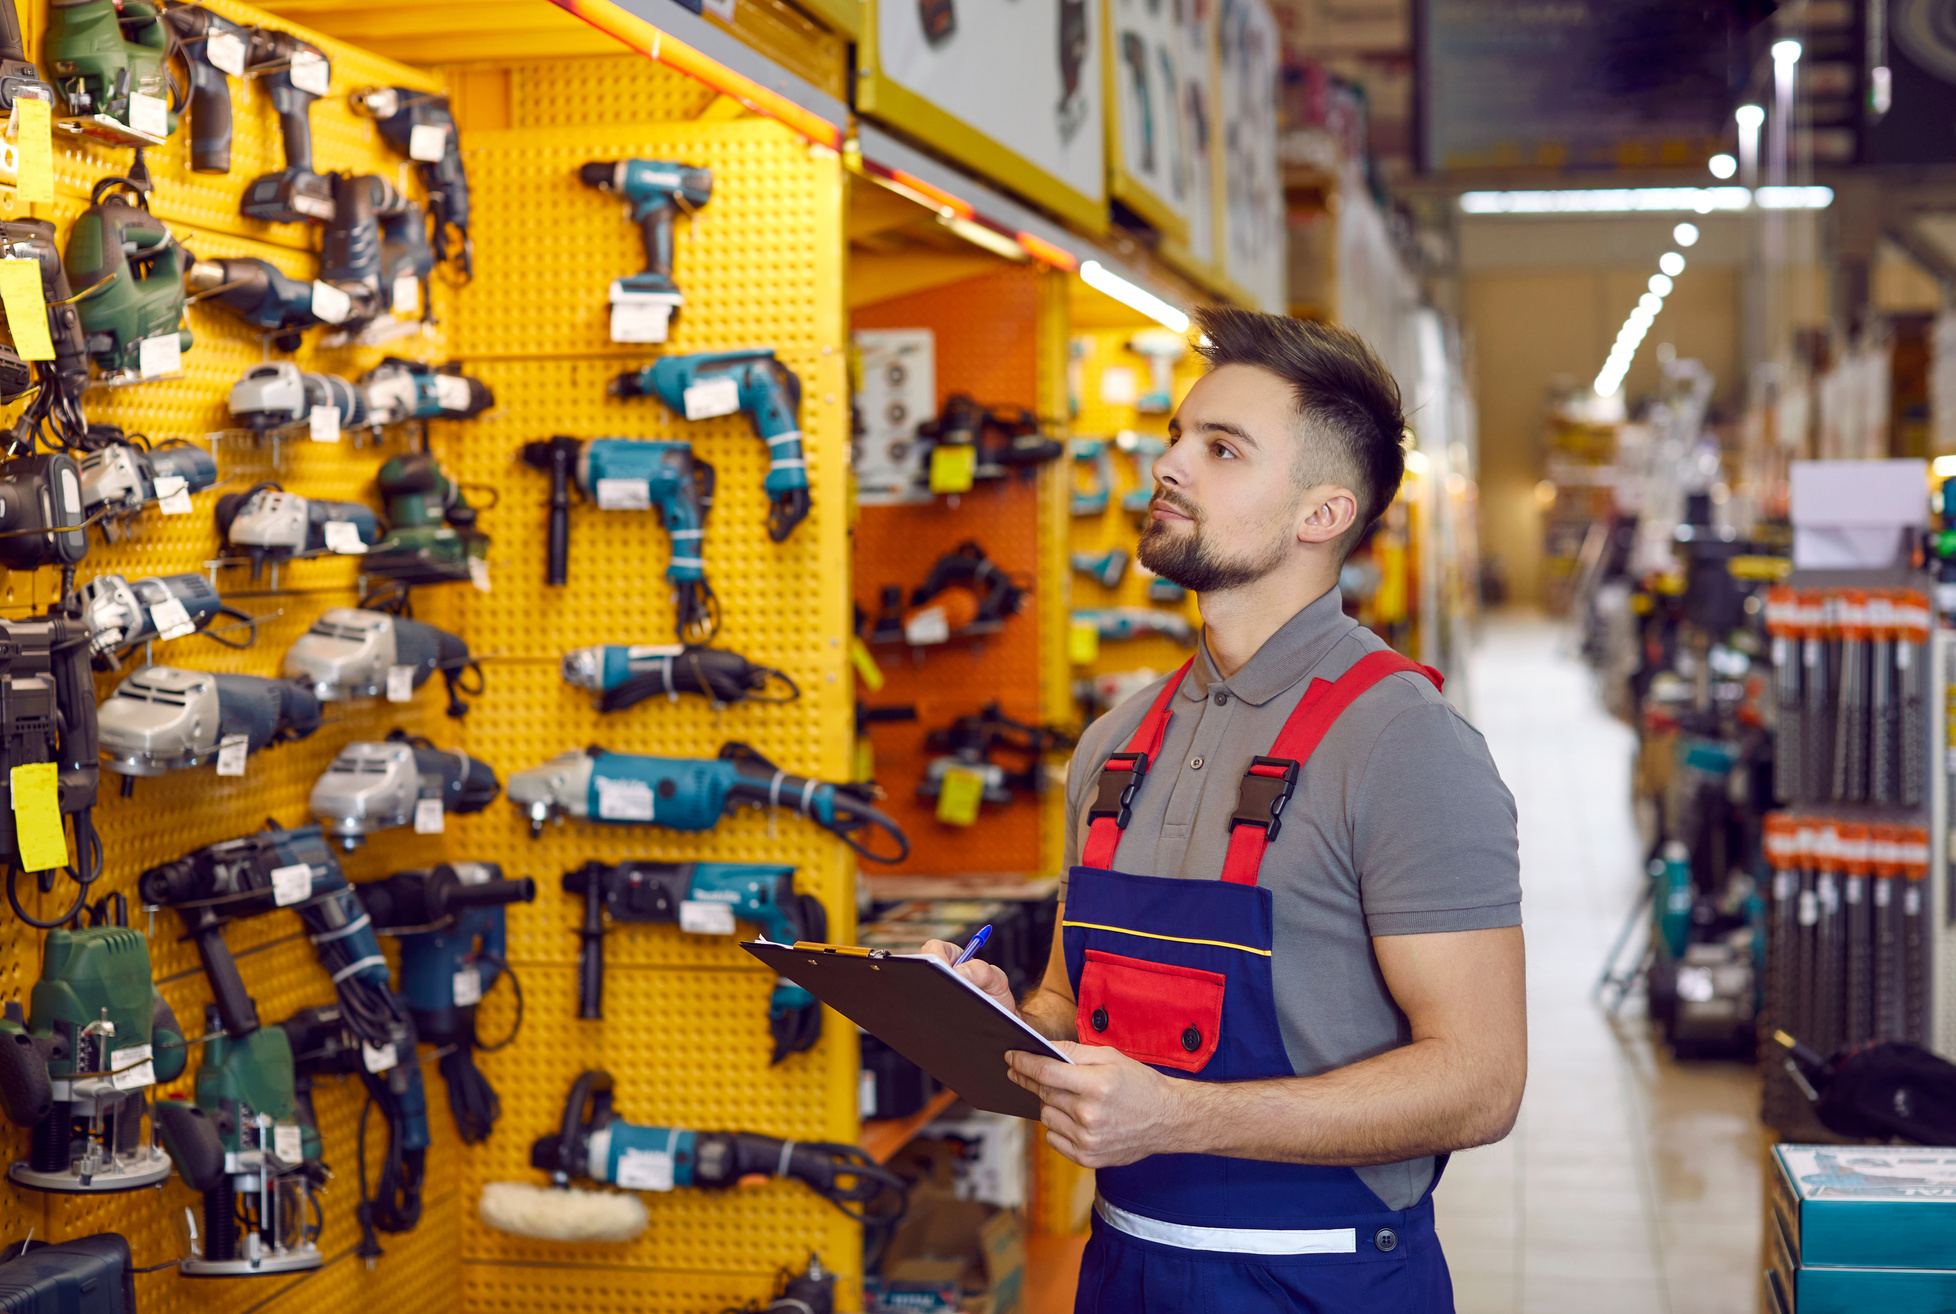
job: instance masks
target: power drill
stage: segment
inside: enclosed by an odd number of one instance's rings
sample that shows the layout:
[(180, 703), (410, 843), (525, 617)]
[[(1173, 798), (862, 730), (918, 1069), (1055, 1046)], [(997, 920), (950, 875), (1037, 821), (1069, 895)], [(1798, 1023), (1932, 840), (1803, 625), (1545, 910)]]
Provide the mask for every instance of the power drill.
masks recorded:
[[(623, 710), (660, 693), (675, 699), (681, 693), (699, 694), (721, 706), (744, 702), (781, 703), (797, 700), (800, 691), (791, 678), (781, 671), (757, 665), (736, 652), (697, 645), (610, 645), (585, 647), (565, 654), (560, 665), (564, 682), (599, 693), (598, 708), (602, 713)], [(760, 697), (771, 683), (778, 681), (787, 688), (784, 696)]]
[(185, 308), (184, 271), (189, 258), (166, 224), (149, 214), (147, 197), (125, 178), (113, 177), (99, 180), (91, 191), (91, 207), (74, 221), (64, 256), (70, 280), (80, 298), (77, 304), (88, 353), (105, 373), (138, 376), (143, 340), (174, 334), (179, 352), (189, 350), (194, 339), (190, 329), (180, 327)]
[[(9, 1001), (0, 1028), (0, 1045), (44, 1052), (49, 1105), (33, 1127), (28, 1159), (13, 1162), (8, 1174), (14, 1182), (34, 1189), (67, 1193), (122, 1192), (160, 1183), (169, 1175), (170, 1159), (141, 1134), (149, 1086), (175, 1080), (186, 1068), (187, 1052), (181, 1028), (165, 999), (153, 988), (146, 936), (126, 925), (126, 902), (114, 895), (96, 907), (103, 916), (86, 929), (52, 929), (45, 938), (41, 974), (33, 986), (25, 1016), (18, 1000)], [(112, 904), (115, 921), (106, 920)]]
[(122, 794), (127, 798), (133, 791), (134, 779), (212, 764), (226, 745), (241, 740), (247, 756), (268, 747), (309, 737), (321, 724), (321, 709), (310, 688), (292, 681), (251, 675), (197, 671), (162, 665), (144, 665), (125, 678), (98, 709), (99, 738), (107, 769), (123, 777)]
[(26, 55), (16, 3), (12, 0), (0, 0), (0, 109), (11, 114), (16, 97), (44, 100), (52, 107), (57, 103), (54, 89), (40, 75), (38, 68)]
[(375, 175), (336, 174), (328, 175), (333, 199), (333, 209), (321, 241), (319, 278), (349, 297), (349, 308), (334, 324), (349, 332), (356, 332), (388, 311), (391, 301), (391, 284), (386, 281), (385, 245), (381, 223), (382, 216), (405, 216), (411, 203), (387, 181)]
[(115, 657), (144, 643), (180, 637), (208, 626), (219, 615), (235, 616), (249, 624), (250, 617), (222, 603), (213, 585), (201, 574), (189, 573), (130, 581), (116, 574), (99, 575), (80, 586), (81, 620), (89, 634), (89, 649), (98, 670), (115, 670)]
[(225, 174), (229, 172), (233, 134), (232, 105), (227, 73), (243, 71), (249, 53), (250, 31), (200, 4), (168, 3), (161, 15), (170, 28), (189, 71), (188, 105), (191, 113), (190, 168), (199, 173)]
[[(587, 1020), (603, 1019), (604, 941), (606, 913), (612, 923), (675, 923), (688, 934), (733, 936), (737, 919), (754, 924), (766, 939), (782, 945), (827, 938), (827, 915), (818, 898), (794, 892), (792, 865), (699, 862), (671, 863), (632, 861), (611, 865), (590, 861), (562, 876), (563, 891), (583, 898), (584, 916), (580, 931), (578, 1017)], [(812, 994), (779, 977), (769, 1004), (769, 1026), (775, 1042), (771, 1064), (812, 1047), (820, 1037), (821, 1011)]]
[[(0, 813), (11, 816), (15, 806), (13, 772), (29, 764), (55, 763), (57, 805), (61, 816), (73, 818), (73, 843), (67, 868), (76, 877), (77, 891), (71, 904), (57, 916), (44, 920), (27, 911), (17, 894), (21, 860), (17, 825), (0, 824), (0, 860), (8, 864), (6, 887), (9, 905), (23, 922), (43, 929), (64, 924), (76, 915), (86, 899), (88, 886), (102, 872), (104, 851), (91, 819), (99, 782), (99, 750), (87, 629), (64, 602), (39, 619), (0, 619), (0, 768)], [(54, 866), (40, 871), (36, 884), (43, 895), (53, 889)]]
[(331, 222), (334, 217), (334, 196), (330, 180), (313, 171), (310, 111), (315, 99), (328, 93), (332, 66), (318, 47), (290, 33), (262, 27), (251, 29), (247, 73), (262, 74), (269, 89), (273, 108), (279, 117), (286, 169), (259, 177), (245, 190), (241, 208), (245, 216), (274, 223)]
[(301, 344), (303, 331), (323, 322), (313, 313), (313, 283), (288, 276), (267, 261), (253, 256), (219, 259), (196, 259), (186, 272), (186, 287), (199, 304), (209, 300), (235, 313), (245, 324), (271, 333), (273, 346), (283, 352), (295, 352)]
[[(1109, 440), (1102, 438), (1076, 438), (1068, 439), (1066, 450), (1073, 463), (1074, 479), (1069, 502), (1069, 513), (1074, 516), (1098, 516), (1104, 512), (1110, 501), (1113, 471)], [(1080, 479), (1082, 472), (1088, 477), (1084, 486)]]
[(1183, 615), (1137, 607), (1114, 607), (1101, 609), (1076, 611), (1072, 613), (1074, 624), (1092, 624), (1102, 640), (1130, 640), (1152, 635), (1167, 637), (1182, 645), (1193, 645), (1196, 637), (1195, 630)]
[(308, 422), (314, 408), (331, 406), (337, 410), (339, 426), (347, 430), (369, 424), (365, 392), (341, 376), (303, 372), (290, 360), (262, 363), (247, 370), (229, 392), (228, 406), (233, 418), (255, 435), (271, 432)]
[(501, 787), (491, 766), (460, 751), (437, 749), (430, 741), (395, 730), (382, 742), (353, 742), (344, 746), (311, 790), (308, 808), (348, 852), (354, 851), (367, 835), (416, 822), (420, 803), (432, 802), (442, 816), (479, 812), (497, 797)]
[(1116, 436), (1115, 443), (1123, 451), (1129, 454), (1134, 466), (1137, 485), (1122, 496), (1122, 511), (1146, 517), (1154, 494), (1155, 483), (1152, 472), (1155, 462), (1169, 450), (1166, 440), (1157, 436), (1140, 434), (1132, 431), (1123, 431)]
[(127, 522), (150, 505), (165, 498), (205, 491), (218, 483), (216, 463), (212, 453), (180, 441), (152, 448), (139, 446), (124, 439), (120, 430), (108, 425), (91, 425), (90, 438), (103, 434), (104, 442), (79, 459), (82, 510), (87, 518), (96, 518), (106, 544), (118, 543), (127, 531)]
[[(468, 711), (459, 694), (481, 694), (481, 671), (464, 639), (431, 625), (373, 610), (339, 607), (327, 609), (286, 653), (282, 673), (310, 684), (321, 702), (358, 701), (387, 695), (419, 689), (434, 673), (442, 676), (449, 699), (446, 715), (459, 719)], [(471, 690), (461, 684), (464, 671), (474, 670), (478, 684)]]
[[(420, 1040), (449, 1050), (439, 1061), (456, 1127), (465, 1144), (486, 1140), (501, 1112), (498, 1096), (474, 1063), (473, 1051), (484, 1048), (476, 1031), (477, 1006), (507, 967), (505, 905), (535, 900), (535, 882), (527, 878), (504, 880), (499, 865), (483, 863), (455, 863), (424, 870), (406, 871), (356, 887), (378, 934), (395, 936), (400, 947), (400, 987)], [(514, 1040), (514, 1033), (493, 1047), (500, 1048)]]
[(457, 277), (465, 284), (472, 275), (471, 209), (469, 186), (448, 98), (400, 87), (371, 87), (353, 93), (348, 99), (354, 111), (374, 120), (383, 137), (399, 152), (416, 161), (433, 216), (433, 258), (438, 263), (452, 263)]
[(145, 0), (50, 0), (46, 49), (60, 103), (61, 123), (75, 131), (117, 144), (159, 145), (176, 130), (179, 110), (167, 65), (171, 42), (158, 5)]
[(474, 418), (495, 404), (494, 392), (478, 378), (462, 375), (458, 364), (438, 368), (422, 362), (389, 357), (359, 380), (359, 387), (365, 395), (370, 424), (378, 426), (413, 420), (441, 419), (458, 420)]
[(277, 562), (334, 553), (361, 554), (380, 540), (379, 522), (371, 509), (360, 503), (321, 501), (285, 492), (276, 483), (262, 482), (243, 492), (220, 496), (214, 519), (229, 548), (241, 549), (250, 562), (252, 579), (256, 581), (266, 560)]
[(389, 532), (365, 554), (363, 569), (412, 586), (471, 580), (475, 572), (485, 570), (490, 538), (476, 527), (477, 513), (432, 455), (423, 451), (389, 458), (376, 478), (384, 499)]
[(1100, 553), (1075, 551), (1070, 554), (1069, 563), (1074, 572), (1085, 575), (1107, 589), (1117, 588), (1125, 574), (1129, 559), (1127, 549), (1114, 547)]
[[(35, 261), (39, 267), (49, 330), (56, 356), (52, 362), (36, 362), (35, 371), (42, 387), (12, 431), (17, 447), (33, 437), (45, 421), (51, 420), (57, 433), (71, 443), (85, 435), (88, 425), (81, 408), (81, 399), (88, 386), (90, 371), (87, 345), (52, 222), (38, 219), (0, 220), (0, 257)], [(0, 2), (0, 13), (12, 15), (12, 6)]]
[(612, 395), (624, 398), (656, 394), (672, 411), (693, 421), (741, 411), (748, 415), (758, 437), (768, 446), (770, 459), (763, 486), (770, 499), (769, 532), (772, 542), (783, 542), (810, 511), (810, 496), (798, 414), (802, 387), (797, 375), (778, 360), (771, 348), (665, 357), (650, 368), (619, 375), (609, 387)]
[[(598, 748), (571, 750), (539, 766), (512, 774), (505, 785), (510, 801), (526, 813), (534, 839), (547, 821), (566, 817), (612, 824), (654, 824), (681, 831), (709, 830), (734, 806), (793, 808), (842, 839), (860, 855), (877, 862), (898, 863), (908, 854), (908, 841), (896, 823), (872, 805), (873, 786), (831, 783), (787, 774), (743, 742), (725, 743), (716, 759), (667, 758), (617, 754)], [(855, 837), (865, 827), (886, 831), (903, 850), (894, 857), (873, 853)]]
[(602, 510), (657, 510), (673, 546), (666, 577), (675, 592), (675, 628), (680, 637), (709, 637), (718, 628), (714, 593), (705, 580), (703, 554), (704, 522), (713, 502), (715, 482), (713, 467), (695, 456), (689, 443), (621, 438), (601, 438), (584, 441), (560, 435), (547, 440), (524, 444), (522, 460), (551, 476), (546, 581), (553, 586), (566, 584), (569, 546), (569, 492), (572, 482)]
[(673, 277), (673, 217), (679, 207), (690, 213), (709, 202), (713, 183), (711, 170), (676, 162), (624, 159), (586, 163), (578, 169), (583, 184), (625, 199), (632, 222), (640, 226), (647, 267), (643, 272), (612, 281), (608, 297), (612, 308), (610, 335), (613, 342), (665, 343), (671, 318), (683, 305), (683, 296)]

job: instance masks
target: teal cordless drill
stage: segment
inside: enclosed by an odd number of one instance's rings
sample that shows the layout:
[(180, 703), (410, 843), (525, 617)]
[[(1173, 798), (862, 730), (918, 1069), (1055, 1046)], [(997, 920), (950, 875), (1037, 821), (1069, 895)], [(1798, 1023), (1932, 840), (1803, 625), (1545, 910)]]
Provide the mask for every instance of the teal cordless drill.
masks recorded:
[(617, 397), (657, 396), (669, 409), (691, 421), (744, 411), (770, 453), (763, 487), (770, 499), (769, 534), (772, 542), (783, 542), (810, 511), (810, 492), (798, 415), (802, 382), (769, 348), (668, 356), (648, 368), (618, 375), (609, 389)]
[(710, 170), (680, 163), (627, 158), (615, 161), (594, 161), (579, 167), (579, 178), (584, 184), (626, 200), (632, 222), (640, 226), (646, 261), (645, 271), (612, 282), (608, 296), (612, 307), (611, 336), (612, 341), (661, 343), (667, 340), (670, 318), (683, 306), (683, 296), (673, 277), (673, 217), (681, 206), (689, 213), (707, 204), (714, 181)]

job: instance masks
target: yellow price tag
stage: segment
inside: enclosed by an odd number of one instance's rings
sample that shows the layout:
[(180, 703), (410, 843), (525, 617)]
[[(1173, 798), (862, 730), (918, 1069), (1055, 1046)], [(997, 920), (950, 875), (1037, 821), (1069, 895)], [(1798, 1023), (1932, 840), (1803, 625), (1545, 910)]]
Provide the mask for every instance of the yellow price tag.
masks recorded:
[(4, 312), (17, 352), (23, 360), (54, 360), (55, 354), (49, 331), (47, 311), (42, 289), (40, 266), (37, 261), (21, 259), (0, 260), (0, 307)]
[(15, 102), (17, 137), (17, 187), (19, 198), (27, 202), (53, 202), (54, 196), (51, 132), (51, 107), (46, 101), (19, 96)]
[(866, 736), (856, 740), (854, 747), (854, 769), (852, 775), (852, 780), (859, 783), (873, 782), (875, 771), (875, 759), (873, 743)]
[(936, 816), (939, 820), (955, 825), (968, 827), (976, 823), (984, 789), (984, 778), (979, 773), (952, 767), (941, 776)]
[(934, 447), (931, 453), (929, 477), (929, 488), (932, 493), (962, 493), (971, 490), (974, 484), (975, 460), (975, 447), (962, 444), (945, 444)]
[(1075, 665), (1089, 665), (1098, 658), (1099, 636), (1097, 624), (1089, 619), (1085, 621), (1076, 619), (1070, 622), (1068, 634), (1068, 647), (1069, 661)]
[(68, 865), (68, 847), (59, 809), (58, 790), (58, 768), (53, 762), (16, 765), (10, 772), (13, 811), (15, 815), (20, 868), (26, 871), (41, 871)]
[(849, 652), (850, 659), (860, 681), (871, 692), (880, 691), (885, 683), (884, 677), (867, 646), (859, 636), (851, 636)]

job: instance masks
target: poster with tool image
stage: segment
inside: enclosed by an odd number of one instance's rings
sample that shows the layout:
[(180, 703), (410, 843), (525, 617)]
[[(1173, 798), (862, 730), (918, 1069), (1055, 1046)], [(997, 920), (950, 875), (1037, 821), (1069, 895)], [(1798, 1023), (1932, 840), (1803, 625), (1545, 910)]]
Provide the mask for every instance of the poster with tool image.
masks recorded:
[(1260, 309), (1281, 314), (1286, 308), (1286, 238), (1284, 204), (1278, 161), (1278, 109), (1279, 37), (1266, 0), (1219, 0), (1222, 210), (1223, 274)]
[(1182, 83), (1179, 104), (1190, 160), (1190, 197), (1187, 234), (1183, 246), (1192, 262), (1205, 268), (1215, 262), (1216, 126), (1215, 76), (1217, 19), (1215, 0), (1169, 0), (1176, 6), (1182, 53)]
[(1185, 242), (1195, 198), (1193, 157), (1184, 106), (1185, 67), (1190, 53), (1185, 46), (1183, 15), (1191, 0), (1106, 0), (1108, 64), (1104, 75), (1109, 86), (1110, 190), (1171, 242)]
[(859, 53), (858, 110), (892, 125), (979, 174), (1097, 232), (1106, 228), (1105, 138), (1099, 0), (875, 0), (868, 48)]
[(929, 488), (925, 459), (931, 443), (918, 439), (918, 426), (935, 418), (934, 332), (925, 329), (857, 330), (853, 336), (859, 364), (860, 387), (856, 394), (853, 460), (859, 505), (923, 504), (935, 500)]

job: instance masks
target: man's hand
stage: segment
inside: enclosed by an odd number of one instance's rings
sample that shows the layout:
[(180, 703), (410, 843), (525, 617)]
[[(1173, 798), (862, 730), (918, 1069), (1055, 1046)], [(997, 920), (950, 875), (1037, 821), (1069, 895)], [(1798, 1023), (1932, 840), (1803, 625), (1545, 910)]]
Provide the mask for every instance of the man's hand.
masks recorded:
[(962, 951), (962, 947), (942, 940), (932, 939), (923, 944), (921, 952), (938, 956), (1014, 1015), (1019, 1015), (1018, 1003), (1012, 998), (1007, 976), (999, 967), (974, 958), (960, 965), (955, 963)]
[(1174, 1080), (1108, 1046), (1053, 1041), (1055, 1047), (1074, 1060), (1072, 1065), (1020, 1050), (1007, 1053), (1011, 1080), (1038, 1095), (1048, 1142), (1065, 1157), (1089, 1169), (1126, 1165), (1153, 1154), (1175, 1152), (1188, 1114), (1187, 1106), (1197, 1083)]

